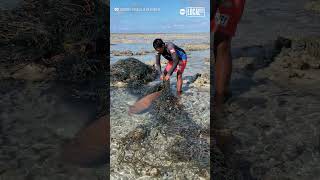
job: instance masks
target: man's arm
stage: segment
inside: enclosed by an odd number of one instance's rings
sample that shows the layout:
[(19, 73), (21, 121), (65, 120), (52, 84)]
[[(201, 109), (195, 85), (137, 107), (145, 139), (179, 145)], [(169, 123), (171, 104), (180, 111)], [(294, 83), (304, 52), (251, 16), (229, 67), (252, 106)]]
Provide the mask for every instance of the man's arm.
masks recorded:
[(169, 75), (171, 76), (179, 63), (179, 59), (176, 52), (174, 47), (168, 47), (168, 51), (169, 50), (173, 60), (173, 66), (171, 68), (168, 72)]
[(160, 55), (158, 52), (156, 55), (156, 62), (155, 66), (156, 70), (160, 73), (158, 74), (162, 74), (161, 69), (160, 59)]

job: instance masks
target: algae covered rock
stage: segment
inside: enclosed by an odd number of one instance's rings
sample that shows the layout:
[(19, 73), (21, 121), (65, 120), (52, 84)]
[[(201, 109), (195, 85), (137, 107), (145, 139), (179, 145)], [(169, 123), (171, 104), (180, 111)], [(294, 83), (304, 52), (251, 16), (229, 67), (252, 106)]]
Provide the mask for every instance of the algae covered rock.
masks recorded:
[(110, 74), (110, 78), (112, 83), (121, 82), (133, 84), (131, 83), (146, 83), (152, 81), (156, 78), (157, 74), (155, 69), (153, 67), (142, 62), (137, 59), (133, 58), (128, 58), (126, 59), (122, 59), (117, 62), (111, 66)]

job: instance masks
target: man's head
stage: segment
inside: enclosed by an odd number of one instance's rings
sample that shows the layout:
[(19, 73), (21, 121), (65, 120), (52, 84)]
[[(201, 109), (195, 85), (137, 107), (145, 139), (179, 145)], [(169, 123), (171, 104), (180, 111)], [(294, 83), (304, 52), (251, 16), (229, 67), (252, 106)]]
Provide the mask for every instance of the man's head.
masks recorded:
[(157, 52), (162, 53), (163, 53), (164, 49), (164, 47), (165, 43), (161, 40), (163, 39), (155, 39), (153, 42), (153, 46)]

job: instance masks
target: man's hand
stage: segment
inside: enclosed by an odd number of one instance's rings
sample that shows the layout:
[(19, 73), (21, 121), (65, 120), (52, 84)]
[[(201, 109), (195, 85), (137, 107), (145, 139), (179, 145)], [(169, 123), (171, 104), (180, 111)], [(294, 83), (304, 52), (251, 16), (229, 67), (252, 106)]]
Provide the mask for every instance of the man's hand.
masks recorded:
[(160, 76), (160, 80), (163, 80), (165, 76), (163, 74)]
[(168, 81), (170, 79), (170, 75), (166, 75), (162, 74), (160, 77), (160, 80), (163, 80)]
[(166, 75), (164, 78), (165, 82), (166, 81), (170, 80), (170, 75)]

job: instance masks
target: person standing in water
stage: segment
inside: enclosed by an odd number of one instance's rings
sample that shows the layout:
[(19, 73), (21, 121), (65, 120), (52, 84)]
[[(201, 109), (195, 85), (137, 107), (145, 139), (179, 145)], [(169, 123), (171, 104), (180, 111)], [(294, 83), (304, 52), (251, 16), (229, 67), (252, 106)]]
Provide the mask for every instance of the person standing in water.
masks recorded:
[(210, 29), (214, 34), (214, 42), (213, 49), (214, 47), (215, 70), (215, 92), (214, 99), (215, 105), (214, 109), (218, 112), (222, 111), (224, 102), (231, 96), (231, 92), (229, 87), (230, 83), (232, 68), (231, 45), (231, 41), (234, 36), (236, 32), (237, 26), (242, 16), (245, 4), (245, 0), (212, 0), (211, 3), (211, 12)]
[(215, 70), (214, 79), (215, 89), (213, 113), (214, 121), (212, 124), (211, 132), (214, 138), (210, 139), (211, 140), (215, 139), (217, 144), (222, 152), (227, 155), (233, 151), (232, 145), (233, 137), (231, 129), (225, 127), (225, 123), (223, 119), (223, 114), (224, 109), (223, 106), (226, 101), (231, 97), (230, 83), (232, 68), (231, 45), (231, 41), (234, 36), (236, 32), (237, 26), (242, 16), (244, 8), (245, 0), (211, 0), (211, 9), (210, 30), (213, 35), (214, 40), (213, 43), (213, 47)]
[[(185, 51), (181, 48), (175, 45), (174, 43), (170, 42), (165, 42), (164, 43), (162, 39), (155, 39), (153, 42), (153, 46), (156, 51), (157, 51), (156, 58), (156, 62), (155, 66), (157, 70), (161, 75), (160, 79), (163, 80), (168, 81), (174, 72), (178, 73), (177, 74), (177, 94), (181, 96), (182, 90), (182, 83), (183, 85), (182, 75), (187, 64), (187, 56)], [(165, 59), (169, 60), (168, 61), (167, 65), (163, 71), (162, 73), (161, 69), (161, 65), (160, 60), (161, 54)]]

